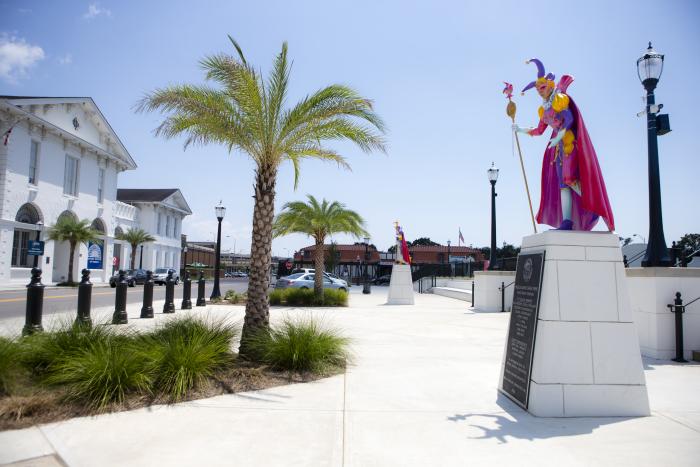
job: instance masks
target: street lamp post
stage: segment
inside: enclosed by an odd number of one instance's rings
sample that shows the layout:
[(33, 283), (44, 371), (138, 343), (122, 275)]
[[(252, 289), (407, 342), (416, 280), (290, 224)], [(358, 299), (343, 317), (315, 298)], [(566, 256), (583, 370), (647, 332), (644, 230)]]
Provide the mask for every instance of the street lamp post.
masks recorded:
[(219, 282), (220, 263), (221, 247), (221, 224), (225, 214), (226, 209), (221, 202), (215, 207), (215, 211), (218, 222), (218, 224), (215, 264), (214, 280), (214, 284), (210, 300), (216, 299), (221, 297)]
[(492, 161), (492, 166), (487, 171), (489, 181), (491, 185), (491, 243), (489, 261), (489, 270), (493, 270), (495, 266), (496, 254), (496, 208), (495, 199), (497, 195), (495, 191), (495, 187), (498, 177), (499, 169), (495, 167), (495, 165)]
[(656, 105), (654, 92), (663, 70), (664, 55), (654, 51), (649, 41), (649, 46), (645, 54), (637, 60), (637, 69), (639, 78), (647, 92), (646, 102), (648, 148), (649, 207), (649, 232), (646, 252), (641, 267), (656, 267), (671, 266), (671, 261), (665, 241), (663, 227), (660, 185), (657, 136), (662, 135), (670, 131), (667, 115), (656, 115), (664, 105)]
[(365, 260), (364, 277), (363, 294), (371, 294), (371, 286), (369, 282), (368, 273), (368, 265), (370, 257), (369, 248), (368, 250), (370, 237), (364, 237), (365, 249)]
[(143, 269), (143, 252), (144, 244), (140, 245), (140, 254), (139, 265), (139, 269)]
[(447, 260), (450, 272), (450, 277), (452, 277), (452, 268), (450, 260), (451, 248), (451, 240), (447, 240)]

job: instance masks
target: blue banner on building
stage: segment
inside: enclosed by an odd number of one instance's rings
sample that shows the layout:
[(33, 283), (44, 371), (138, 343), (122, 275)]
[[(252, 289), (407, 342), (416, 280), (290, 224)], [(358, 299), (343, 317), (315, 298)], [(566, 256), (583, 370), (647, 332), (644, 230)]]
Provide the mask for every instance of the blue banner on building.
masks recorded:
[(88, 248), (87, 269), (103, 269), (103, 245), (100, 243), (88, 242)]

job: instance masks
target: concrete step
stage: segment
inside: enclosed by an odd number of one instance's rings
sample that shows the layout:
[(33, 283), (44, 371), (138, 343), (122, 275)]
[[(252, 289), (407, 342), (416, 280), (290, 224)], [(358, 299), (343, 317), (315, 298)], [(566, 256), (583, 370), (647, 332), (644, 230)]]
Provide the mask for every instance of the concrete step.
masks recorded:
[(460, 300), (471, 302), (472, 298), (471, 290), (467, 290), (459, 288), (449, 287), (433, 287), (432, 290), (433, 293), (439, 295), (457, 299)]

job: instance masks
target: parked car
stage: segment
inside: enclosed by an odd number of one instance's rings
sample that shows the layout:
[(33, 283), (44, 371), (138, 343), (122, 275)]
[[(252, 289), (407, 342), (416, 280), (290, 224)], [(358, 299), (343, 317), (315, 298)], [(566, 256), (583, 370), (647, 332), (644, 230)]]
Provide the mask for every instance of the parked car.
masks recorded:
[[(347, 290), (349, 288), (349, 284), (344, 280), (334, 274), (330, 273), (324, 271), (324, 276), (334, 282), (339, 284)], [(297, 274), (301, 273), (308, 274), (314, 274), (316, 269), (303, 268), (299, 268), (292, 271), (292, 274)]]
[(153, 279), (155, 284), (160, 285), (165, 285), (166, 280), (170, 271), (174, 272), (173, 273), (173, 277), (176, 286), (179, 282), (179, 273), (175, 269), (169, 268), (157, 268), (153, 274)]
[[(314, 288), (315, 274), (303, 273), (298, 273), (283, 277), (277, 280), (275, 284), (275, 289), (293, 288), (310, 289)], [(324, 277), (323, 283), (323, 287), (342, 290), (347, 292), (347, 284), (344, 284), (344, 281), (334, 281), (328, 277)]]
[[(134, 269), (132, 270), (125, 270), (126, 274), (125, 278), (127, 283), (129, 287), (133, 287), (137, 284), (141, 284), (145, 283), (146, 279), (146, 271), (142, 269)], [(109, 282), (111, 287), (115, 288), (118, 282), (119, 278), (119, 272), (110, 277)]]
[(380, 285), (389, 284), (390, 282), (391, 276), (389, 275), (384, 275), (382, 276), (376, 277), (372, 282), (376, 285)]

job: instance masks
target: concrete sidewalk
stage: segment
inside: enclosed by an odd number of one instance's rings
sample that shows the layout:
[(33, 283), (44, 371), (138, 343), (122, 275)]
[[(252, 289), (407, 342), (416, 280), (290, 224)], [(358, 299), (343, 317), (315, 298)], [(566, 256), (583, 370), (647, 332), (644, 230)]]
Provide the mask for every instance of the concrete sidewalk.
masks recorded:
[[(695, 466), (700, 458), (700, 365), (648, 360), (644, 364), (653, 416), (641, 418), (598, 418), (554, 419), (534, 418), (497, 393), (496, 389), (509, 314), (470, 312), (464, 302), (434, 295), (416, 295), (416, 306), (384, 306), (387, 288), (377, 287), (369, 297), (353, 290), (350, 308), (309, 310), (272, 308), (273, 322), (285, 315), (313, 313), (352, 337), (355, 362), (346, 374), (318, 381), (171, 405), (78, 419), (21, 430), (0, 433), (0, 464), (31, 460), (20, 465), (119, 466), (183, 465), (320, 466), (570, 465)], [(244, 307), (211, 307), (206, 312), (241, 320)], [(17, 328), (17, 322), (0, 323), (4, 333)], [(134, 326), (152, 326), (154, 321), (133, 319)], [(139, 316), (136, 308), (129, 310), (131, 316)], [(95, 313), (107, 317), (109, 309)], [(170, 318), (159, 314), (157, 320)]]

